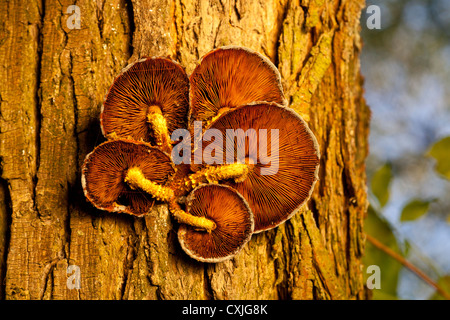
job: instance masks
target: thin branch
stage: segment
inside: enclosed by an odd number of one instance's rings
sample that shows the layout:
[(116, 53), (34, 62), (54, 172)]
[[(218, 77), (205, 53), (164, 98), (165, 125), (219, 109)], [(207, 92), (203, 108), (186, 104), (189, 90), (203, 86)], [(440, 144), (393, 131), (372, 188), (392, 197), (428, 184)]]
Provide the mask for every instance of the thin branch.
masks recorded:
[(420, 278), (434, 288), (435, 288), (438, 293), (442, 295), (445, 299), (450, 300), (450, 294), (448, 293), (433, 280), (427, 276), (424, 272), (419, 269), (399, 254), (394, 251), (370, 235), (366, 234), (366, 239), (376, 247), (384, 252), (399, 262), (410, 270), (414, 273)]

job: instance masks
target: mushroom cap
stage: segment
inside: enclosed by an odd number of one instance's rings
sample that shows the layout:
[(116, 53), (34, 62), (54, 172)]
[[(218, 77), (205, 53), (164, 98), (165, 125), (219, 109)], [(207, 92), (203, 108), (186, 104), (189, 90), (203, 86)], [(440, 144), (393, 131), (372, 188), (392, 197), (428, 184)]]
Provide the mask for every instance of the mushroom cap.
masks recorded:
[(174, 174), (174, 168), (169, 156), (155, 147), (153, 147), (144, 142), (139, 142), (131, 140), (118, 139), (105, 142), (96, 147), (93, 151), (86, 156), (82, 169), (82, 185), (84, 193), (87, 199), (97, 208), (111, 212), (123, 212), (137, 216), (142, 216), (149, 212), (156, 200), (150, 195), (140, 190), (134, 190), (128, 186), (124, 180), (128, 169), (132, 167), (137, 167), (141, 169), (146, 178), (158, 184), (164, 185), (169, 178)]
[[(300, 116), (290, 109), (273, 103), (256, 103), (236, 108), (222, 115), (212, 123), (207, 129), (218, 129), (222, 134), (224, 146), (223, 150), (233, 155), (236, 162), (237, 147), (243, 148), (242, 143), (245, 142), (245, 150), (246, 164), (252, 162), (247, 178), (243, 181), (228, 180), (223, 182), (233, 187), (247, 200), (254, 216), (255, 222), (255, 233), (274, 228), (288, 219), (309, 199), (318, 178), (319, 160), (320, 154), (317, 140), (307, 125)], [(244, 141), (237, 139), (233, 150), (226, 150), (226, 139), (231, 139), (226, 129), (237, 129), (241, 128), (245, 134), (249, 128), (256, 131)], [(271, 163), (270, 161), (272, 139), (276, 138), (276, 134), (272, 137), (271, 129), (278, 129), (278, 158), (275, 153)], [(250, 141), (257, 145), (257, 159), (254, 159), (256, 153), (251, 154), (249, 149)], [(261, 151), (262, 142), (266, 147), (268, 157), (263, 159), (264, 155)], [(223, 158), (223, 163), (226, 164), (226, 152), (218, 156)], [(202, 148), (204, 149), (212, 142), (203, 142)], [(267, 129), (265, 136), (261, 134), (260, 129)], [(204, 157), (204, 162), (208, 164), (208, 159)], [(262, 168), (266, 171), (262, 174)]]
[(283, 92), (280, 73), (271, 61), (266, 57), (245, 47), (227, 46), (212, 50), (202, 58), (199, 65), (194, 70), (190, 77), (190, 94), (189, 127), (196, 120), (207, 121), (216, 116), (220, 109), (224, 110), (258, 101), (274, 102), (283, 105), (287, 104)]
[(189, 105), (188, 97), (189, 89), (189, 80), (184, 70), (178, 63), (166, 58), (143, 58), (128, 66), (116, 77), (105, 98), (100, 117), (102, 133), (106, 137), (114, 132), (118, 137), (129, 138), (151, 142), (153, 132), (148, 122), (147, 113), (154, 111), (154, 106), (159, 107), (167, 123), (169, 135), (178, 128), (185, 128), (186, 124)]
[(232, 258), (250, 239), (254, 228), (254, 222), (252, 212), (244, 198), (235, 190), (228, 186), (213, 184), (205, 184), (194, 189), (188, 196), (186, 200), (186, 210), (189, 214), (197, 216), (202, 216), (212, 220), (216, 223), (216, 228), (210, 232), (202, 230), (197, 230), (193, 227), (184, 224), (180, 225), (178, 232), (178, 236), (181, 246), (186, 253), (193, 258), (199, 261), (212, 263), (219, 262)]

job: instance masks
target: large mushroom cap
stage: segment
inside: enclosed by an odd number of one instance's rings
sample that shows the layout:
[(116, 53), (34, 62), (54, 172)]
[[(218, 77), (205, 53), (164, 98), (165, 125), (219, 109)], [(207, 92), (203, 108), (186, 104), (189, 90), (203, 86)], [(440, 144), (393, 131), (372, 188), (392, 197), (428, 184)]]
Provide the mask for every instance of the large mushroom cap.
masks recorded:
[(135, 167), (139, 168), (147, 179), (159, 184), (164, 185), (168, 179), (174, 172), (174, 168), (168, 155), (160, 150), (145, 143), (128, 140), (122, 140), (118, 139), (105, 142), (94, 149), (91, 153), (86, 156), (82, 170), (82, 185), (86, 198), (96, 207), (100, 209), (112, 212), (123, 212), (139, 216), (146, 214), (154, 204), (155, 200), (152, 196), (138, 189), (134, 190), (124, 182), (126, 174), (128, 169)]
[(189, 80), (183, 68), (175, 62), (165, 58), (144, 58), (126, 67), (119, 76), (115, 79), (106, 96), (100, 118), (102, 131), (105, 136), (114, 133), (120, 137), (151, 142), (150, 138), (153, 134), (151, 126), (148, 122), (148, 114), (152, 112), (161, 112), (166, 120), (169, 134), (177, 129), (186, 127), (187, 116), (189, 105), (188, 99), (189, 89)]
[[(248, 202), (253, 212), (255, 221), (255, 233), (275, 227), (288, 219), (309, 199), (318, 176), (319, 158), (319, 148), (315, 137), (304, 121), (294, 112), (287, 108), (275, 104), (261, 103), (239, 107), (222, 115), (207, 128), (210, 129), (218, 129), (222, 134), (225, 153), (220, 155), (223, 159), (223, 163), (227, 163), (226, 153), (231, 153), (236, 160), (237, 148), (244, 150), (244, 161), (249, 164), (249, 173), (244, 181), (237, 182), (231, 179), (225, 182), (239, 192)], [(228, 129), (242, 129), (244, 133), (248, 133), (248, 139), (236, 139), (233, 150), (226, 150), (226, 139), (235, 139)], [(250, 152), (249, 145), (257, 146), (257, 157), (254, 151)], [(272, 144), (279, 147), (273, 151), (278, 151), (278, 156), (271, 152)], [(278, 139), (271, 141), (277, 136), (272, 134), (272, 129), (278, 130)], [(211, 142), (203, 142), (203, 151)], [(265, 147), (267, 151), (266, 158), (262, 151), (261, 147)], [(208, 163), (207, 152), (203, 160)], [(220, 149), (215, 151), (220, 153)], [(230, 143), (229, 148), (233, 147)]]
[(197, 260), (204, 262), (220, 262), (232, 257), (250, 240), (254, 227), (253, 215), (247, 203), (243, 197), (232, 188), (224, 185), (209, 184), (200, 186), (193, 190), (187, 198), (186, 205), (187, 212), (192, 215), (201, 217), (205, 217), (215, 222), (216, 228), (210, 232), (202, 230), (197, 230), (193, 227), (184, 224), (179, 227), (178, 236), (181, 245), (183, 249), (188, 255)]
[(287, 104), (283, 92), (279, 72), (270, 60), (262, 55), (249, 49), (241, 47), (228, 46), (216, 49), (205, 55), (190, 77), (190, 97), (189, 126), (195, 121), (209, 121), (221, 111), (257, 101), (274, 102), (283, 105)]

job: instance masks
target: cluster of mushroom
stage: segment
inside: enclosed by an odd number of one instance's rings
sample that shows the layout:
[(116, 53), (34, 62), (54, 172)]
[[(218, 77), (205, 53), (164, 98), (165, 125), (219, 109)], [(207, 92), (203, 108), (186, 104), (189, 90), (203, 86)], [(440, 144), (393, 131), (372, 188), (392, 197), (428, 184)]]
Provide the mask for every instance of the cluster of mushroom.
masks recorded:
[[(82, 170), (82, 184), (86, 198), (97, 208), (112, 212), (123, 212), (141, 217), (149, 212), (156, 201), (168, 203), (170, 212), (179, 223), (178, 238), (182, 248), (190, 257), (205, 262), (217, 262), (232, 258), (250, 239), (252, 234), (273, 228), (290, 218), (310, 197), (318, 175), (319, 149), (315, 137), (301, 117), (287, 107), (278, 70), (267, 58), (246, 48), (236, 47), (223, 47), (206, 54), (189, 77), (179, 64), (166, 58), (144, 58), (126, 67), (114, 81), (106, 96), (100, 116), (102, 133), (108, 139), (86, 156)], [(191, 163), (174, 163), (174, 157), (193, 148), (192, 152), (183, 155), (183, 159), (190, 159)], [(187, 139), (171, 139), (178, 128), (189, 133)], [(194, 138), (194, 127), (200, 122), (206, 124)], [(229, 135), (237, 130), (246, 133), (243, 138)], [(259, 154), (252, 145), (251, 139), (259, 142)], [(205, 137), (207, 132), (214, 132), (215, 139)], [(216, 148), (220, 140), (223, 148)], [(268, 151), (268, 145), (277, 147)], [(230, 163), (229, 155), (235, 156)]]

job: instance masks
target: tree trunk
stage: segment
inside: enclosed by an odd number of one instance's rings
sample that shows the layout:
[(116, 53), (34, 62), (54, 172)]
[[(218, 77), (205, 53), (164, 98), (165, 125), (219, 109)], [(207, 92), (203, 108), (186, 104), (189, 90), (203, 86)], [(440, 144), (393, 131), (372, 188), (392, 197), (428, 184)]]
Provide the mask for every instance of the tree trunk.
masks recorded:
[[(0, 152), (2, 168), (0, 186), (0, 296), (7, 299), (347, 299), (365, 298), (361, 258), (364, 251), (363, 220), (367, 209), (365, 166), (368, 144), (367, 136), (370, 113), (364, 102), (359, 63), (361, 46), (359, 20), (364, 0), (248, 0), (195, 0), (75, 1), (80, 10), (81, 28), (69, 29), (73, 12), (67, 9), (74, 1), (62, 0), (17, 1), (0, 1)], [(99, 113), (106, 91), (119, 71), (129, 63), (143, 56), (170, 56), (181, 63), (190, 74), (201, 56), (216, 47), (231, 44), (248, 47), (266, 55), (278, 66), (289, 105), (308, 122), (321, 147), (320, 179), (307, 206), (287, 222), (272, 230), (254, 235), (251, 240), (236, 257), (223, 263), (205, 264), (191, 259), (181, 250), (176, 237), (177, 223), (172, 220), (165, 205), (155, 206), (150, 214), (142, 218), (98, 211), (84, 199), (80, 179), (80, 169), (85, 156), (103, 140), (99, 126)], [(80, 275), (80, 287), (73, 280)]]

